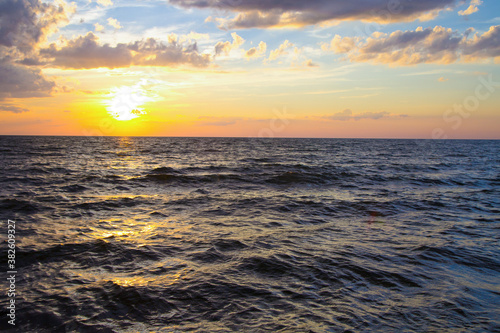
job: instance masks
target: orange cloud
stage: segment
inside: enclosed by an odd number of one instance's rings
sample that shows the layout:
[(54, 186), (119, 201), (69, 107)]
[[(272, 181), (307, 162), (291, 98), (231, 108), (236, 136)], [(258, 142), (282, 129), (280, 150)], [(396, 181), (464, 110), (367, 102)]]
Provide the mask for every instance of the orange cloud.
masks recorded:
[(289, 42), (290, 41), (286, 40), (276, 49), (271, 51), (269, 56), (268, 60), (271, 61), (275, 60), (281, 56), (287, 55), (288, 53), (288, 49), (294, 46), (294, 44)]
[(267, 45), (266, 43), (261, 41), (258, 46), (259, 47), (254, 47), (246, 51), (244, 56), (249, 60), (252, 58), (255, 58), (262, 57), (265, 53), (267, 49)]
[(217, 56), (221, 54), (225, 54), (227, 57), (231, 51), (239, 48), (245, 41), (242, 37), (238, 36), (234, 31), (231, 35), (233, 39), (233, 42), (225, 41), (227, 42), (218, 42), (216, 45), (214, 50), (215, 56)]
[(471, 0), (470, 5), (466, 10), (462, 10), (457, 13), (462, 16), (467, 16), (479, 11), (478, 6), (482, 4), (482, 0)]

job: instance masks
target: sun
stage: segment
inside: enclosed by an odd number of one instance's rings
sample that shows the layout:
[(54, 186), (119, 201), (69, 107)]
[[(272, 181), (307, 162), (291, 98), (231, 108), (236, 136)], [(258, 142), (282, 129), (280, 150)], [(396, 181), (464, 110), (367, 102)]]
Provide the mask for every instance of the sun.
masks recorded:
[(142, 82), (133, 86), (124, 86), (112, 88), (110, 94), (106, 97), (110, 98), (105, 101), (107, 111), (114, 119), (121, 121), (126, 121), (134, 119), (146, 114), (146, 111), (141, 106), (156, 99), (144, 88)]

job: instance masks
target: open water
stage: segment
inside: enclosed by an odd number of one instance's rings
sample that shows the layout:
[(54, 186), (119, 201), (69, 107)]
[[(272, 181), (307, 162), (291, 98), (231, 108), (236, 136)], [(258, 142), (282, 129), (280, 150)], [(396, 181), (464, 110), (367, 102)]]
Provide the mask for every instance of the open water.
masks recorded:
[[(7, 219), (16, 220), (16, 332), (500, 332), (500, 141), (353, 140), (349, 139), (272, 139), (85, 137), (5, 137), (0, 137), (0, 198), (2, 277), (7, 273)], [(0, 328), (9, 330), (5, 279), (0, 314)]]

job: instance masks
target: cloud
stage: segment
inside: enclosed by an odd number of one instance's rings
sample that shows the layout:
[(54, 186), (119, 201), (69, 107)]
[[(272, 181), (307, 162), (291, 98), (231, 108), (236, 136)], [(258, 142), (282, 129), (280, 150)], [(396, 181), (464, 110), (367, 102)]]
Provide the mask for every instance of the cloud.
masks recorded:
[(28, 112), (29, 110), (25, 108), (20, 107), (9, 103), (2, 103), (4, 104), (0, 104), (0, 111), (6, 112), (19, 113)]
[(66, 41), (64, 45), (59, 47), (54, 43), (40, 51), (41, 56), (45, 58), (48, 65), (56, 67), (71, 69), (87, 69), (104, 67), (111, 68), (117, 68), (135, 66), (163, 66), (168, 67), (182, 65), (188, 65), (196, 67), (207, 67), (212, 59), (209, 55), (199, 53), (196, 43), (186, 44), (186, 45), (178, 43), (175, 38), (169, 38), (169, 43), (166, 44), (153, 38), (148, 39), (125, 44), (121, 43), (114, 46), (107, 44), (101, 44), (98, 37), (91, 32), (72, 40)]
[(500, 57), (500, 26), (492, 26), (489, 31), (482, 34), (474, 33), (473, 29), (468, 29), (464, 34), (439, 26), (432, 28), (418, 28), (413, 31), (398, 31), (388, 34), (377, 33), (368, 38), (354, 37), (343, 37), (336, 35), (329, 44), (323, 44), (322, 49), (345, 55), (351, 62), (368, 62), (398, 65), (414, 65), (422, 63), (433, 63), (448, 64), (462, 60), (469, 62), (484, 59)]
[(119, 29), (123, 28), (122, 27), (117, 19), (112, 18), (108, 18), (107, 21), (109, 26), (110, 26), (118, 30)]
[(387, 117), (391, 114), (390, 113), (385, 111), (377, 112), (367, 112), (359, 114), (353, 114), (352, 110), (348, 109), (338, 112), (330, 116), (323, 117), (331, 120), (342, 121), (369, 119), (376, 120)]
[(331, 120), (335, 120), (346, 121), (352, 119), (352, 111), (349, 109), (347, 109), (340, 112), (335, 113), (334, 115), (328, 116), (326, 117)]
[[(68, 15), (74, 11), (74, 7), (69, 6), (64, 2), (48, 3), (37, 0), (0, 0), (0, 100), (11, 98), (45, 97), (50, 95), (56, 83), (44, 77), (39, 69), (28, 67), (41, 64), (36, 55), (36, 49), (41, 43), (46, 41), (48, 35), (56, 31), (58, 26), (68, 22)], [(28, 110), (16, 106), (3, 104), (4, 111), (17, 112), (25, 112)]]
[(447, 78), (441, 77), (437, 80), (440, 82), (446, 82), (450, 80)]
[(265, 42), (261, 41), (258, 46), (259, 47), (254, 47), (246, 51), (244, 55), (247, 60), (254, 58), (262, 57), (265, 53), (267, 49), (267, 45)]
[(30, 68), (25, 66), (21, 66), (1, 60), (0, 63), (0, 100), (8, 98), (18, 98), (41, 97), (49, 96), (55, 86), (55, 83), (45, 78), (39, 69)]
[(131, 66), (133, 58), (132, 53), (126, 44), (117, 44), (115, 47), (108, 44), (100, 45), (98, 37), (90, 32), (86, 35), (67, 41), (65, 45), (59, 48), (53, 43), (48, 47), (41, 50), (40, 53), (44, 58), (53, 58), (49, 63), (54, 66), (58, 67), (76, 69), (106, 67), (110, 68), (125, 67)]
[(74, 7), (69, 6), (64, 2), (60, 1), (55, 5), (51, 3), (47, 3), (37, 0), (2, 0), (0, 3), (0, 45), (7, 47), (15, 47), (21, 51), (25, 52), (33, 49), (37, 44), (46, 40), (47, 35), (55, 31), (58, 25), (68, 21), (68, 15), (74, 11)]
[(281, 56), (287, 55), (288, 53), (288, 49), (294, 46), (294, 44), (289, 42), (290, 41), (286, 40), (276, 49), (271, 51), (269, 56), (268, 60), (271, 61), (275, 60)]
[(482, 0), (471, 0), (470, 5), (466, 10), (462, 10), (457, 13), (462, 16), (467, 16), (479, 11), (478, 6), (482, 4)]
[(218, 42), (215, 46), (214, 52), (215, 56), (217, 56), (221, 54), (225, 54), (227, 56), (229, 55), (231, 51), (239, 48), (245, 41), (242, 37), (238, 36), (234, 31), (231, 35), (233, 39), (233, 42), (225, 41), (227, 42)]
[(189, 34), (182, 36), (181, 36), (180, 40), (181, 42), (185, 41), (194, 40), (210, 40), (210, 38), (209, 34), (203, 33), (199, 33), (191, 31)]
[(181, 7), (190, 8), (214, 9), (231, 11), (237, 14), (232, 18), (210, 18), (209, 21), (215, 21), (219, 23), (219, 27), (225, 29), (236, 29), (282, 27), (299, 27), (341, 20), (358, 20), (384, 22), (413, 21), (417, 19), (426, 20), (433, 18), (441, 11), (453, 7), (463, 2), (459, 0), (426, 0), (412, 1), (390, 0), (349, 1), (317, 0), (313, 1), (295, 0), (280, 0), (276, 1), (250, 0), (169, 0), (170, 4)]
[(96, 23), (94, 24), (95, 30), (96, 32), (100, 32), (104, 30), (104, 26), (100, 25), (102, 24)]
[(479, 59), (490, 58), (496, 58), (500, 57), (500, 25), (495, 26), (491, 26), (489, 30), (482, 35), (476, 34), (470, 39), (466, 39), (463, 44), (463, 56), (466, 61), (474, 61)]
[(368, 119), (377, 120), (383, 118), (384, 118), (390, 115), (390, 113), (385, 111), (380, 111), (382, 112), (366, 112), (361, 114), (355, 115), (353, 117), (354, 120)]
[(110, 0), (97, 0), (97, 2), (99, 5), (106, 6), (112, 6), (113, 4), (114, 3)]
[(312, 59), (308, 59), (303, 62), (303, 66), (308, 67), (319, 67), (319, 65), (313, 62)]

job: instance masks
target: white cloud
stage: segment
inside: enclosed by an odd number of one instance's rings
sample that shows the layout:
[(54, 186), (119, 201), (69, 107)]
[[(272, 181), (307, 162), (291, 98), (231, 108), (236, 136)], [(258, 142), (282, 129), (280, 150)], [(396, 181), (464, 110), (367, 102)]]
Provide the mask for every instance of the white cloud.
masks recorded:
[(113, 4), (114, 3), (110, 0), (97, 0), (97, 2), (98, 4), (106, 7), (108, 6), (112, 6)]
[(110, 26), (118, 30), (119, 29), (123, 28), (122, 27), (120, 24), (120, 22), (116, 19), (112, 18), (108, 18), (107, 21), (109, 26)]
[(100, 25), (102, 24), (96, 23), (94, 24), (95, 30), (96, 32), (100, 32), (104, 30), (104, 26)]

